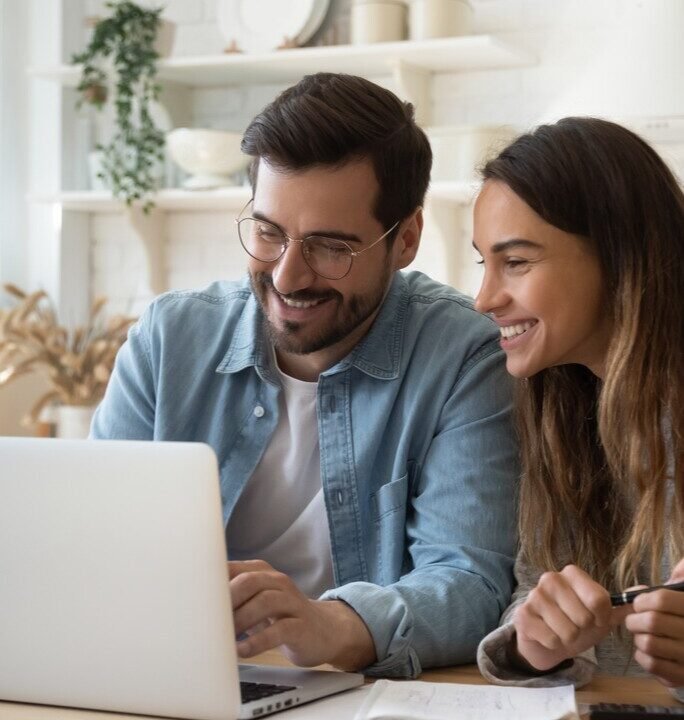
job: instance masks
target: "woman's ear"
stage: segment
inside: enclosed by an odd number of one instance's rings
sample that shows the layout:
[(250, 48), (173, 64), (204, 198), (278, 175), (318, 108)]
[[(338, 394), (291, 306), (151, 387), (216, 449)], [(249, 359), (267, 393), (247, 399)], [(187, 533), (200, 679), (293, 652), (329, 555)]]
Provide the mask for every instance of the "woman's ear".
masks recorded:
[(422, 208), (418, 207), (412, 214), (400, 224), (398, 233), (393, 244), (394, 270), (398, 270), (407, 267), (414, 259), (418, 250), (424, 221)]

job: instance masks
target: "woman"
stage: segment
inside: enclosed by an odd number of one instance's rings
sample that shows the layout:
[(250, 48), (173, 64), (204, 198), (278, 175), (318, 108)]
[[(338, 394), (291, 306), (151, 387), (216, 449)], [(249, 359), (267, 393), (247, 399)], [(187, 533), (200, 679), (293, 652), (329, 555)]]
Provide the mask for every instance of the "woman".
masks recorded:
[(484, 185), (475, 207), (474, 245), (483, 258), (485, 276), (475, 305), (499, 324), (509, 372), (519, 379), (517, 408), (523, 460), (519, 524), (518, 590), (499, 627), (482, 641), (477, 655), (481, 671), (491, 682), (529, 684), (587, 683), (597, 666), (603, 673), (650, 673), (672, 688), (684, 686), (684, 593), (664, 590), (643, 594), (624, 608), (611, 608), (609, 594), (630, 586), (684, 580), (684, 194), (660, 157), (635, 134), (613, 123), (589, 118), (568, 118), (520, 137), (483, 168)]

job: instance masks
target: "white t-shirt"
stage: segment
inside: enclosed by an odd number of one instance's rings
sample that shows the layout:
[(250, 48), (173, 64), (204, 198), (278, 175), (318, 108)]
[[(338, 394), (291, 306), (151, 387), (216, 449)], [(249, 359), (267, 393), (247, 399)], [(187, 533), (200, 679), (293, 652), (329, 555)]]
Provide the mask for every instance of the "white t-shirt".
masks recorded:
[(317, 384), (295, 379), (279, 371), (283, 389), (279, 399), (279, 421), (271, 440), (235, 507), (226, 531), (229, 560), (261, 559), (288, 575), (307, 596), (314, 598), (334, 586), (329, 530), (320, 474), (320, 458), (316, 404)]

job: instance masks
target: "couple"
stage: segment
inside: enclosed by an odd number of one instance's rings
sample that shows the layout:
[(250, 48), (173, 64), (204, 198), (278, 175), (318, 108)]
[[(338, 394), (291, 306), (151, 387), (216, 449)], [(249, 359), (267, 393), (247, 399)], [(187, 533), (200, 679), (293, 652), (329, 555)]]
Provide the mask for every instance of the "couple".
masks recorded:
[(484, 282), (475, 302), (419, 273), (400, 273), (417, 255), (423, 222), (421, 207), (429, 181), (431, 150), (408, 105), (368, 80), (344, 75), (318, 73), (284, 92), (251, 122), (242, 145), (251, 157), (252, 199), (236, 219), (239, 239), (248, 256), (249, 279), (242, 283), (215, 283), (203, 291), (171, 292), (158, 298), (133, 328), (92, 426), (91, 437), (207, 441), (218, 455), (239, 654), (246, 658), (277, 646), (301, 666), (325, 663), (383, 676), (417, 676), (425, 667), (471, 662), (476, 656), (485, 676), (496, 683), (586, 682), (595, 670), (649, 672), (671, 687), (684, 686), (684, 594), (664, 590), (642, 595), (625, 609), (611, 609), (609, 594), (634, 584), (684, 579), (684, 201), (676, 180), (653, 150), (633, 134), (611, 122), (571, 118), (522, 136), (486, 165), (475, 209), (474, 244), (484, 263)]

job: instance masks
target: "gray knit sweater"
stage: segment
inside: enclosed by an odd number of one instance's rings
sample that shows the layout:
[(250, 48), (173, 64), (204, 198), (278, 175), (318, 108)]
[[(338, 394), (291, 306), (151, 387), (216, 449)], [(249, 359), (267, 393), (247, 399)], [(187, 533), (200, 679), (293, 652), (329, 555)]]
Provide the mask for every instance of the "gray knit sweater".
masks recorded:
[[(632, 658), (632, 649), (629, 635), (618, 636), (611, 634), (597, 646), (582, 653), (568, 667), (546, 674), (530, 675), (512, 665), (508, 659), (508, 651), (515, 638), (513, 619), (516, 608), (523, 603), (529, 592), (537, 583), (540, 573), (517, 561), (515, 571), (518, 584), (511, 603), (501, 617), (500, 626), (484, 638), (479, 645), (477, 655), (478, 666), (482, 674), (488, 681), (496, 684), (535, 687), (571, 684), (580, 687), (588, 683), (597, 670), (604, 674), (615, 675), (647, 676), (646, 672)], [(680, 702), (684, 702), (684, 687), (670, 690)], [(670, 573), (667, 567), (664, 577)]]

